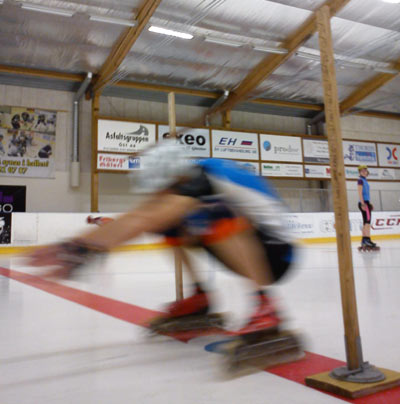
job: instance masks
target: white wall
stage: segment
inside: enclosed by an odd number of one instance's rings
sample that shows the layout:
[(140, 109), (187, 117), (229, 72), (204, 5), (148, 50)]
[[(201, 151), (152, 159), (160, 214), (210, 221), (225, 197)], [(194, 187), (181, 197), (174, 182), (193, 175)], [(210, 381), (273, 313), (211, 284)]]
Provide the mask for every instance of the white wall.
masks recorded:
[[(72, 105), (73, 93), (68, 92), (0, 85), (0, 105), (9, 105), (58, 110), (56, 140), (56, 179), (19, 178), (1, 177), (0, 183), (4, 185), (27, 185), (27, 212), (84, 212), (90, 210), (91, 127), (91, 103), (83, 100), (80, 107), (80, 143), (81, 183), (79, 188), (70, 188), (69, 183), (69, 171), (72, 141)], [(168, 118), (167, 103), (163, 103), (108, 97), (101, 97), (99, 114), (141, 120), (162, 121), (166, 122)], [(400, 142), (400, 121), (351, 116), (342, 119), (343, 136), (356, 139), (365, 139)], [(233, 111), (231, 115), (232, 128), (279, 131), (300, 134), (305, 132), (306, 119), (301, 118), (274, 116), (261, 114)], [(99, 199), (100, 211), (111, 212), (124, 211), (137, 202), (129, 192), (129, 182), (125, 175), (101, 174)], [(205, 109), (197, 107), (177, 105), (177, 124), (188, 124), (201, 117)], [(275, 180), (274, 185), (280, 188), (314, 188), (319, 186), (319, 181), (309, 181)], [(373, 183), (373, 189), (400, 190), (400, 185), (392, 183)], [(220, 117), (216, 116), (211, 121), (211, 125), (221, 125)], [(354, 189), (356, 182), (348, 182), (348, 187)]]

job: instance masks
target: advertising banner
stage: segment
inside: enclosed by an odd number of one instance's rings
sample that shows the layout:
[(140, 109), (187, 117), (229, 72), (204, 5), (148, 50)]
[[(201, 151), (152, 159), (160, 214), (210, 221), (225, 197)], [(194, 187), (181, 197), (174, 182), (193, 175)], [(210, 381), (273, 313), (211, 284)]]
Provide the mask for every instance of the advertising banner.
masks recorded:
[(329, 154), (328, 141), (324, 140), (307, 139), (303, 138), (303, 142), (304, 162), (319, 163), (329, 163)]
[(114, 171), (123, 170), (127, 171), (138, 170), (140, 169), (140, 157), (120, 154), (98, 153), (97, 162), (97, 169), (102, 170)]
[[(285, 222), (289, 230), (295, 238), (323, 238), (336, 236), (334, 215), (333, 212), (316, 212), (312, 213), (297, 213), (284, 215)], [(373, 235), (386, 234), (386, 235), (395, 234), (400, 234), (400, 212), (377, 212), (373, 211), (372, 216), (371, 227)], [(357, 212), (349, 212), (349, 218), (350, 230), (351, 236), (360, 236), (363, 225), (361, 213)]]
[(98, 119), (98, 151), (106, 151), (126, 153), (134, 153), (142, 150), (155, 143), (156, 126), (154, 124), (150, 124), (137, 122), (132, 122), (108, 120)]
[(344, 163), (347, 165), (359, 165), (364, 164), (370, 166), (377, 166), (377, 157), (376, 148), (374, 143), (370, 143), (353, 141), (343, 141), (343, 145)]
[(259, 163), (250, 162), (246, 162), (238, 161), (237, 164), (243, 168), (253, 173), (253, 174), (260, 175), (260, 168)]
[(26, 212), (26, 186), (8, 186), (0, 185), (0, 215), (3, 213), (22, 212)]
[(248, 133), (229, 131), (217, 130), (213, 130), (212, 133), (213, 153), (213, 157), (221, 158), (234, 159), (259, 160), (258, 137), (256, 133)]
[[(85, 229), (86, 223), (87, 213), (18, 213), (12, 213), (12, 218), (14, 225), (12, 243), (15, 245), (29, 245), (50, 243), (56, 240), (65, 240), (65, 237), (71, 237)], [(298, 239), (331, 238), (335, 237), (335, 222), (333, 212), (314, 212), (310, 213), (290, 213), (283, 215), (283, 219), (292, 237)], [(371, 224), (372, 232), (372, 238), (376, 235), (400, 235), (400, 212), (377, 212), (373, 211)], [(352, 236), (361, 236), (362, 222), (362, 217), (360, 212), (350, 212), (349, 217), (350, 231)], [(159, 236), (148, 235), (131, 240), (134, 244), (160, 242), (164, 241)], [(61, 234), (58, 226), (62, 226), (65, 231)], [(55, 219), (59, 225), (55, 227), (54, 225)], [(106, 216), (112, 216), (116, 214), (106, 214)], [(0, 222), (0, 230), (2, 225)]]
[[(177, 140), (181, 145), (185, 146), (187, 152), (189, 157), (201, 157), (205, 158), (210, 157), (210, 134), (208, 129), (193, 129), (189, 128), (177, 127)], [(165, 125), (158, 125), (158, 140), (160, 141), (170, 138), (169, 133), (169, 127)]]
[(298, 162), (302, 162), (302, 157), (301, 138), (292, 136), (283, 136), (262, 134), (260, 135), (261, 153), (261, 160), (270, 161), (279, 161)]
[(369, 174), (368, 177), (369, 180), (377, 180), (381, 179), (381, 174), (380, 169), (371, 167), (368, 167)]
[(25, 108), (0, 106), (0, 176), (54, 178), (55, 174), (55, 164), (54, 160), (55, 142), (56, 120), (56, 112)]
[(346, 179), (358, 179), (360, 175), (359, 176), (359, 172), (357, 168), (358, 167), (345, 167), (345, 175)]
[(379, 179), (384, 180), (393, 180), (391, 181), (397, 180), (396, 175), (396, 171), (398, 170), (387, 168), (380, 168), (379, 171)]
[(0, 186), (0, 244), (7, 244), (11, 243), (12, 219), (12, 212), (25, 212), (26, 208), (26, 186)]
[(281, 177), (303, 177), (303, 166), (298, 164), (287, 164), (265, 163), (261, 163), (262, 171), (262, 176)]
[(378, 144), (378, 151), (379, 165), (383, 167), (400, 167), (400, 145), (390, 144)]
[(310, 178), (331, 178), (331, 171), (330, 166), (309, 165), (305, 165), (305, 177)]

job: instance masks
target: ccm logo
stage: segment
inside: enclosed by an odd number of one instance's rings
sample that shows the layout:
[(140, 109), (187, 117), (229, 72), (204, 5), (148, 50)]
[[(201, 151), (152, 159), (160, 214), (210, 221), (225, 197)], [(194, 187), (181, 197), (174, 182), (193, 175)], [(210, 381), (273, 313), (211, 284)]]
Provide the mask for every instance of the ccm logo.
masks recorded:
[(395, 217), (397, 218), (389, 218), (387, 219), (379, 218), (375, 220), (374, 229), (379, 229), (391, 227), (396, 226), (400, 226), (400, 217)]

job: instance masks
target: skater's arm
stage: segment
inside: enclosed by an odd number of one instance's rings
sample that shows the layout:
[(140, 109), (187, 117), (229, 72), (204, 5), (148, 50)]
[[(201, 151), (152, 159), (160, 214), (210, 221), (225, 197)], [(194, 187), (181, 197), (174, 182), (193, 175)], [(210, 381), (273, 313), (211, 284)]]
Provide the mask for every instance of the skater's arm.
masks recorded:
[[(84, 263), (85, 259), (93, 253), (109, 250), (139, 235), (144, 232), (156, 232), (164, 230), (176, 223), (196, 206), (198, 202), (193, 198), (171, 194), (162, 194), (155, 197), (132, 211), (120, 216), (115, 220), (103, 226), (91, 231), (79, 235), (66, 243), (61, 243), (43, 247), (34, 251), (28, 255), (29, 265), (36, 266), (57, 265), (60, 267), (67, 267)], [(81, 256), (76, 263), (76, 256)]]
[(365, 210), (365, 202), (363, 198), (363, 186), (362, 184), (358, 184), (358, 192), (359, 198), (361, 205), (362, 209)]
[(91, 245), (95, 245), (106, 250), (113, 248), (145, 232), (157, 232), (162, 231), (172, 226), (177, 223), (188, 213), (195, 208), (198, 203), (196, 199), (189, 197), (172, 194), (163, 194), (153, 198), (132, 211), (125, 214), (113, 221), (88, 233), (76, 237), (77, 240)]

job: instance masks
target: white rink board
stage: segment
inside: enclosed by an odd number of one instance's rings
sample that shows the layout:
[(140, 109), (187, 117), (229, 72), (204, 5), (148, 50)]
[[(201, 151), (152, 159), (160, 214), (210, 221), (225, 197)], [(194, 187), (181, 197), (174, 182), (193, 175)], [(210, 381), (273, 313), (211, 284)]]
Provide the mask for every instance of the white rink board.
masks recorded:
[[(293, 235), (298, 239), (322, 238), (335, 237), (334, 216), (334, 212), (322, 213), (294, 213), (285, 215), (287, 225)], [(393, 235), (400, 234), (400, 212), (372, 212), (371, 230), (373, 235)], [(349, 212), (350, 224), (350, 228), (351, 236), (361, 236), (362, 222), (361, 212)]]
[[(17, 212), (12, 214), (12, 224), (11, 245), (22, 246), (48, 243), (73, 237), (83, 231), (88, 231), (94, 228), (94, 225), (87, 225), (86, 220), (90, 213), (23, 213)], [(301, 239), (335, 237), (334, 214), (330, 212), (325, 213), (293, 213), (285, 215), (287, 225), (294, 238)], [(373, 235), (387, 235), (400, 234), (400, 212), (373, 212), (371, 226)], [(350, 212), (351, 236), (360, 236), (362, 224), (361, 214), (357, 212)], [(162, 242), (164, 237), (149, 234), (130, 240), (129, 244), (141, 244)], [(116, 217), (116, 213), (110, 214), (91, 214), (95, 217), (100, 216)]]
[[(16, 212), (12, 214), (12, 224), (11, 245), (17, 246), (38, 245), (44, 244), (66, 239), (75, 236), (81, 232), (93, 230), (97, 225), (87, 224), (86, 220), (89, 215), (96, 217), (100, 216), (115, 217), (119, 214), (97, 213), (28, 213)], [(140, 236), (128, 242), (131, 244), (138, 244), (157, 243), (163, 241), (163, 237), (149, 234)]]

